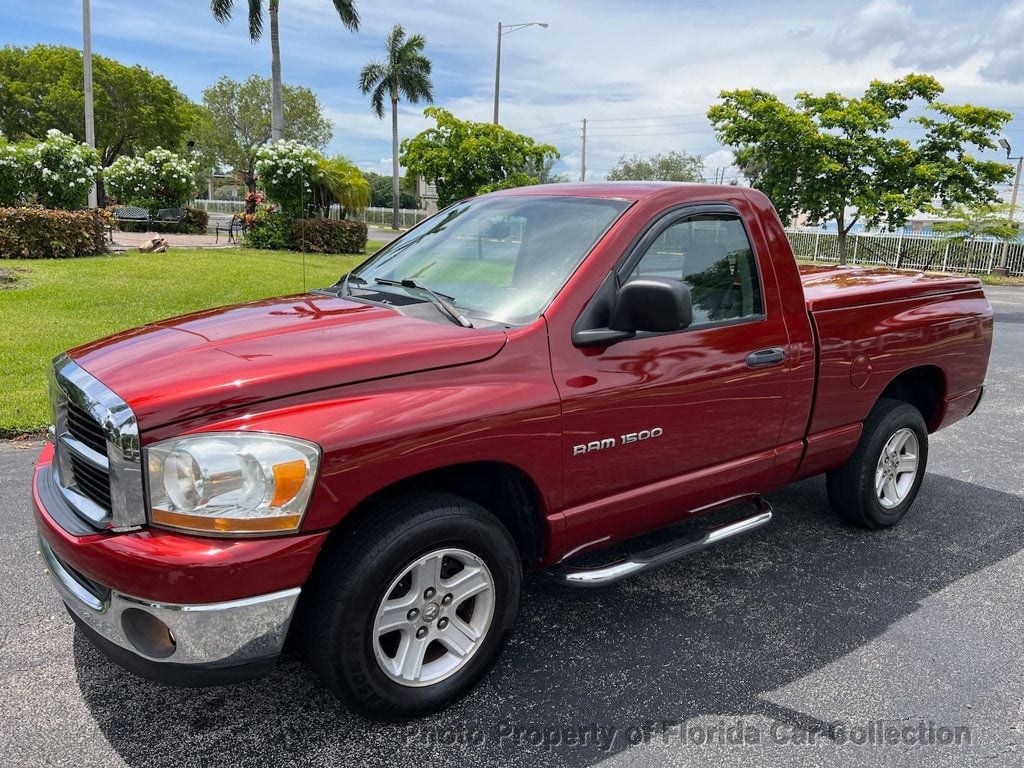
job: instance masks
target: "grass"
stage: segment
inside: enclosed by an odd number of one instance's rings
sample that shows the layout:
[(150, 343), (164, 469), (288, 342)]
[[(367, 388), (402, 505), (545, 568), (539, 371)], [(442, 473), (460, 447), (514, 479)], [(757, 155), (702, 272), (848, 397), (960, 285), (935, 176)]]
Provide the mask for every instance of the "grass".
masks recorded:
[[(197, 310), (330, 285), (366, 257), (308, 254), (304, 257), (299, 253), (240, 249), (197, 249), (173, 248), (163, 254), (130, 253), (92, 258), (2, 262), (4, 271), (16, 278), (14, 283), (0, 283), (0, 326), (5, 340), (0, 345), (0, 438), (41, 431), (50, 421), (47, 397), (47, 372), (51, 359), (62, 351), (94, 339), (149, 322)], [(367, 253), (377, 250), (383, 243), (370, 241)]]

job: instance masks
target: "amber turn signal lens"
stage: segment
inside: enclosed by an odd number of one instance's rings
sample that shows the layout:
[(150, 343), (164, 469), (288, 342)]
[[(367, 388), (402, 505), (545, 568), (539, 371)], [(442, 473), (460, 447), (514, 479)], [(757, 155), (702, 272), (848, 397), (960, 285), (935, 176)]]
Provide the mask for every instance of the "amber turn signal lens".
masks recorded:
[(185, 530), (224, 533), (259, 533), (291, 531), (298, 527), (302, 515), (288, 515), (246, 518), (212, 517), (185, 514), (155, 508), (151, 511), (152, 523)]
[(275, 482), (275, 491), (271, 503), (272, 507), (282, 507), (298, 493), (302, 486), (307, 474), (306, 462), (300, 459), (277, 464), (272, 468)]

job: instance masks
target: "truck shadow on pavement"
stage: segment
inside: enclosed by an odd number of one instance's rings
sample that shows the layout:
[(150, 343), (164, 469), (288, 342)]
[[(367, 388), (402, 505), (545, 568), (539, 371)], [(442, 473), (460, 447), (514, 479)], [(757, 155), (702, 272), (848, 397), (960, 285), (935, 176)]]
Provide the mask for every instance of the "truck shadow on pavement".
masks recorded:
[[(600, 591), (571, 591), (537, 576), (528, 583), (516, 631), (500, 662), (465, 699), (436, 716), (408, 724), (375, 724), (352, 714), (334, 700), (300, 659), (287, 656), (266, 680), (220, 688), (174, 689), (137, 679), (107, 661), (78, 633), (74, 642), (77, 677), (84, 698), (106, 738), (128, 764), (141, 766), (450, 764), (485, 765), (528, 756), (531, 764), (591, 765), (629, 747), (626, 730), (653, 722), (681, 723), (704, 714), (731, 717), (765, 716), (801, 728), (816, 728), (813, 718), (775, 706), (765, 695), (846, 656), (916, 610), (929, 595), (1024, 548), (1024, 505), (1020, 497), (930, 474), (910, 515), (894, 531), (868, 532), (843, 526), (829, 511), (821, 478), (803, 482), (771, 495), (777, 517), (767, 528), (660, 570)], [(550, 749), (538, 743), (542, 729), (586, 729), (613, 726), (620, 735), (614, 743)]]

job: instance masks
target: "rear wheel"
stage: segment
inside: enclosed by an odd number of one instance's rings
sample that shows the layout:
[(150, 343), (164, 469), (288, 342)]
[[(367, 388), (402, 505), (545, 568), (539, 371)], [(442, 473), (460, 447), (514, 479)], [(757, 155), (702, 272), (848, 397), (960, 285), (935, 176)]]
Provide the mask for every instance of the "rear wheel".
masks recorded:
[(827, 485), (830, 503), (839, 515), (852, 524), (871, 529), (888, 527), (899, 521), (911, 506), (917, 494), (925, 472), (928, 452), (928, 433), (923, 417), (916, 408), (902, 401), (882, 398), (865, 422), (861, 438), (854, 453), (844, 466), (828, 474)]
[(330, 556), (316, 582), (307, 620), (307, 646), (311, 663), (327, 685), (349, 705), (375, 716), (397, 719), (418, 716), (442, 707), (468, 690), (500, 652), (518, 611), (522, 575), (519, 554), (509, 533), (495, 517), (475, 503), (449, 493), (410, 496), (377, 508)]

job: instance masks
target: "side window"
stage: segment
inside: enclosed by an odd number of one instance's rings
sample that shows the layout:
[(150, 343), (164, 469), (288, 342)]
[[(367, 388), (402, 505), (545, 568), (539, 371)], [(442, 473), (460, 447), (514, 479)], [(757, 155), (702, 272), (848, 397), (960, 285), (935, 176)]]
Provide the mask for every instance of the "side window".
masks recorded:
[(737, 216), (724, 214), (705, 214), (680, 221), (667, 228), (647, 250), (636, 265), (631, 277), (669, 277), (682, 280), (689, 285), (693, 308), (693, 325), (705, 324), (759, 316), (764, 314), (756, 260), (742, 224)]

